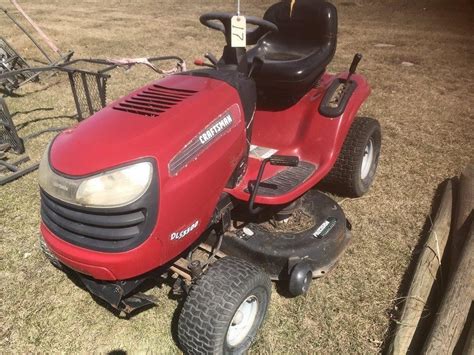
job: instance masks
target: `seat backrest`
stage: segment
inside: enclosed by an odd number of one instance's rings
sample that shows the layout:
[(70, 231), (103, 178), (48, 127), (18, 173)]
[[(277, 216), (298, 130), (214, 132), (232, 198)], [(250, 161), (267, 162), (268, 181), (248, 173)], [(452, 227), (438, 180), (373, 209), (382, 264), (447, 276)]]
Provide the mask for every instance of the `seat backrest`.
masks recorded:
[(295, 39), (316, 41), (320, 43), (329, 42), (335, 42), (337, 38), (337, 11), (335, 6), (323, 0), (296, 0), (290, 15), (290, 0), (285, 0), (271, 6), (264, 15), (264, 19), (275, 23), (279, 29), (278, 35), (285, 37), (290, 36)]
[(246, 38), (257, 45), (247, 52), (250, 64), (257, 54), (265, 61), (255, 77), (259, 94), (257, 102), (258, 107), (284, 109), (295, 103), (313, 87), (323, 73), (335, 54), (337, 41), (337, 11), (334, 5), (323, 0), (296, 0), (290, 15), (291, 0), (284, 0), (269, 7), (264, 15), (264, 19), (277, 25), (280, 30), (263, 36), (261, 32)]

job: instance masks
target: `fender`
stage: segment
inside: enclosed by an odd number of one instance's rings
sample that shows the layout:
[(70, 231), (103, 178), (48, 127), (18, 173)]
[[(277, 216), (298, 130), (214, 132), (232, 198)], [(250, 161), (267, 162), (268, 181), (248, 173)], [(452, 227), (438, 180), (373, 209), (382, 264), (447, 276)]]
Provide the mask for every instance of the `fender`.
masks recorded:
[[(331, 138), (326, 143), (327, 155), (322, 159), (322, 163), (318, 172), (324, 176), (332, 169), (338, 157), (350, 128), (360, 108), (370, 94), (371, 93), (371, 89), (367, 81), (363, 76), (355, 74), (351, 76), (351, 80), (355, 82), (356, 86), (349, 99), (344, 111), (341, 115), (332, 118), (321, 116), (321, 119), (326, 120), (331, 120), (338, 123), (328, 134)], [(343, 79), (347, 78), (349, 72), (344, 72), (335, 77), (329, 82), (327, 87), (329, 87), (334, 80)]]
[[(252, 144), (274, 149), (281, 155), (299, 156), (300, 160), (310, 163), (315, 166), (315, 171), (306, 180), (291, 191), (281, 196), (256, 196), (255, 203), (271, 205), (280, 205), (293, 201), (322, 180), (334, 165), (343, 145), (344, 141), (360, 107), (370, 94), (370, 87), (363, 76), (355, 74), (351, 76), (351, 81), (355, 82), (356, 86), (349, 99), (343, 113), (335, 117), (328, 117), (323, 115), (318, 111), (325, 94), (333, 81), (343, 78), (347, 78), (348, 72), (344, 72), (337, 75), (325, 74), (321, 79), (319, 85), (311, 90), (296, 104), (284, 110), (276, 111), (257, 110), (255, 114), (252, 136)], [(250, 182), (256, 178), (261, 163), (259, 159), (249, 158), (247, 172), (237, 188), (225, 190), (238, 199), (245, 201), (249, 201), (249, 194), (245, 190)], [(262, 181), (286, 168), (283, 167), (269, 166), (265, 170)]]

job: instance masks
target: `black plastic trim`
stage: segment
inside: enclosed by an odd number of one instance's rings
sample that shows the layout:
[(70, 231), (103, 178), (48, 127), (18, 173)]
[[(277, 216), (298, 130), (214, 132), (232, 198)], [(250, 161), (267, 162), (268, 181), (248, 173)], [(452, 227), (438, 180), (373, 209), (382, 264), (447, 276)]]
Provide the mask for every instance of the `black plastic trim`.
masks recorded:
[(86, 224), (105, 227), (124, 227), (138, 224), (145, 221), (145, 216), (143, 212), (139, 211), (123, 215), (110, 215), (106, 220), (100, 215), (88, 214), (63, 207), (57, 203), (53, 203), (48, 199), (43, 199), (42, 202), (46, 207), (62, 216), (71, 220), (76, 220), (81, 221)]
[(117, 241), (118, 240), (127, 240), (135, 237), (139, 235), (140, 230), (137, 225), (119, 228), (104, 228), (95, 226), (91, 226), (65, 218), (55, 212), (51, 209), (47, 207), (45, 203), (43, 203), (41, 212), (42, 216), (58, 226), (71, 232), (79, 234), (96, 239)]
[[(331, 84), (327, 90), (323, 98), (319, 107), (319, 112), (323, 115), (327, 117), (334, 118), (340, 116), (344, 111), (352, 95), (357, 87), (357, 83), (351, 79), (347, 84), (346, 79), (336, 78)], [(330, 107), (329, 104), (331, 99), (338, 87), (343, 84), (346, 84), (343, 94), (341, 98), (337, 107)]]
[(185, 75), (201, 77), (210, 78), (224, 82), (236, 89), (240, 97), (245, 118), (246, 123), (249, 124), (253, 116), (255, 110), (257, 97), (256, 85), (254, 80), (235, 70), (215, 69), (198, 69), (178, 74), (181, 75)]
[(158, 174), (156, 164), (153, 160), (153, 177), (149, 188), (142, 197), (126, 206), (115, 208), (96, 208), (86, 207), (69, 204), (54, 198), (41, 189), (41, 216), (47, 228), (57, 237), (69, 243), (88, 249), (107, 252), (123, 252), (134, 248), (141, 244), (148, 238), (155, 227), (158, 215), (159, 188), (158, 183)]
[(182, 101), (194, 95), (197, 91), (171, 88), (164, 87), (156, 84), (152, 84), (144, 89), (142, 92), (137, 93), (130, 97), (123, 99), (111, 108), (121, 111), (129, 112), (150, 117), (157, 117)]

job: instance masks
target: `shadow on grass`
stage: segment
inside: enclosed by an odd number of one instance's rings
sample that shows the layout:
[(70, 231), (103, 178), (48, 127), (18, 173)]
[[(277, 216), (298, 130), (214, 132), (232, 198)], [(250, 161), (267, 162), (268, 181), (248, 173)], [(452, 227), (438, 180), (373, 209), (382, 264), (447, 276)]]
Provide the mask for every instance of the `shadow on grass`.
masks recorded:
[(37, 108), (25, 111), (17, 111), (15, 112), (10, 115), (12, 118), (16, 116), (17, 115), (26, 115), (34, 112), (43, 111), (52, 111), (55, 109), (52, 107), (39, 107), (41, 108)]
[(56, 116), (51, 116), (33, 119), (23, 123), (16, 126), (17, 131), (19, 131), (23, 129), (31, 124), (40, 122), (45, 121), (56, 119), (65, 118), (71, 119), (75, 119), (78, 118), (74, 115), (58, 115)]
[[(0, 89), (0, 94), (4, 97), (20, 98), (27, 97), (31, 95), (45, 91), (52, 87), (53, 87), (61, 83), (61, 79), (59, 79), (54, 82), (46, 85), (45, 86), (33, 91), (26, 92), (21, 94), (14, 91), (11, 92), (4, 89)], [(54, 76), (58, 75), (58, 73), (52, 73), (51, 75), (50, 73), (48, 78)]]
[[(62, 270), (75, 285), (91, 295), (92, 299), (99, 305), (105, 308), (115, 315), (116, 317), (128, 320), (141, 313), (155, 306), (154, 304), (137, 309), (130, 313), (125, 315), (119, 310), (110, 305), (109, 303), (90, 292), (81, 280), (77, 273), (67, 267)], [(177, 301), (177, 305), (173, 313), (171, 321), (171, 333), (173, 340), (178, 347), (180, 347), (178, 335), (178, 327), (179, 317), (185, 300), (184, 293), (181, 297), (173, 295), (171, 291), (168, 297), (171, 299)], [(156, 275), (152, 275), (139, 286), (132, 293), (145, 292), (155, 287), (161, 287), (164, 283), (171, 287), (175, 280), (170, 277), (166, 278)], [(116, 349), (107, 353), (112, 355), (117, 354), (127, 354), (127, 352), (121, 349)]]
[(117, 349), (110, 351), (106, 354), (111, 355), (126, 355), (127, 353), (127, 351), (120, 349)]
[(0, 88), (0, 93), (2, 96), (3, 97), (10, 97), (15, 98), (22, 97), (25, 95), (21, 94), (16, 94), (18, 93), (8, 91), (2, 88)]
[[(453, 178), (444, 180), (437, 188), (435, 194), (432, 200), (432, 209), (424, 224), (418, 239), (418, 243), (413, 250), (409, 264), (404, 274), (396, 295), (396, 309), (392, 309), (388, 310), (389, 314), (391, 320), (382, 346), (382, 354), (390, 354), (390, 345), (393, 339), (403, 307), (403, 301), (408, 293), (419, 259), (419, 255), (430, 234), (431, 229), (440, 205), (443, 193), (449, 181), (452, 182), (453, 203), (457, 192), (458, 186), (458, 182), (457, 178)], [(450, 271), (446, 268), (448, 253), (444, 253), (441, 262), (444, 267), (440, 267), (437, 273), (435, 282), (432, 287), (425, 307), (409, 348), (408, 354), (416, 354), (420, 353), (434, 317), (439, 304), (442, 293), (446, 285), (446, 277)], [(448, 244), (445, 249), (448, 250)]]

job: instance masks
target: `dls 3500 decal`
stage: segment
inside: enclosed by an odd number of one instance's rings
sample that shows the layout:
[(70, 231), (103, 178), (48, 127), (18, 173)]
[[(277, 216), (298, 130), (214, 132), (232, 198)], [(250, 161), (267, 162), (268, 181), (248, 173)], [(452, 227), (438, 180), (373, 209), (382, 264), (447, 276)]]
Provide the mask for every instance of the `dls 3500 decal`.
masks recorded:
[(171, 233), (170, 238), (172, 240), (177, 240), (181, 239), (185, 237), (191, 232), (198, 227), (199, 223), (199, 222), (197, 219), (195, 222), (186, 228), (180, 231)]

